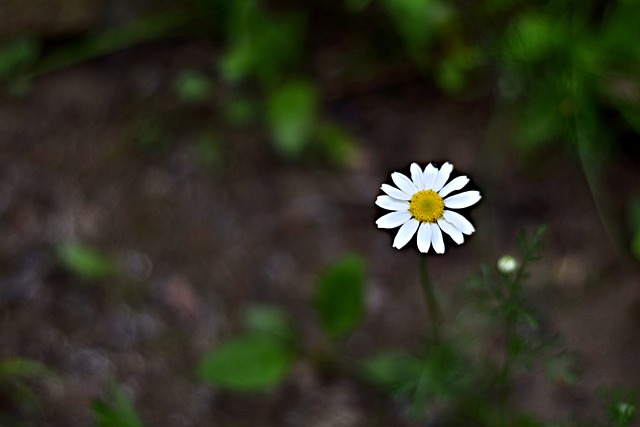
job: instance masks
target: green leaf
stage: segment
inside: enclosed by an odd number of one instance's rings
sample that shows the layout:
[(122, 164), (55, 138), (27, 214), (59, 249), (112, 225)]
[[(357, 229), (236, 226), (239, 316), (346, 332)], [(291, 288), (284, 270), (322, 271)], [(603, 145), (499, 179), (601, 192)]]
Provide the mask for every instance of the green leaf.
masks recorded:
[(290, 159), (298, 158), (307, 145), (313, 132), (317, 116), (318, 102), (316, 90), (311, 83), (304, 81), (296, 81), (287, 83), (271, 93), (267, 101), (267, 118), (276, 149), (281, 156)]
[(121, 386), (116, 385), (111, 390), (109, 398), (109, 402), (101, 401), (93, 402), (92, 409), (99, 427), (143, 427), (143, 424), (138, 415), (133, 404)]
[(450, 52), (440, 63), (436, 71), (436, 79), (440, 87), (447, 92), (451, 94), (460, 94), (468, 86), (469, 74), (481, 65), (482, 57), (479, 51), (471, 48), (461, 47)]
[(90, 248), (80, 244), (64, 244), (58, 248), (58, 258), (65, 267), (77, 275), (85, 279), (92, 280), (110, 277), (116, 274), (118, 269), (113, 261)]
[(223, 344), (217, 348), (207, 357), (202, 362), (199, 369), (200, 374), (204, 379), (221, 387), (241, 391), (251, 391), (268, 390), (278, 385), (286, 376), (294, 359), (292, 350), (279, 339), (263, 334), (254, 333), (233, 340)]
[(236, 82), (247, 77), (256, 77), (263, 86), (269, 86), (282, 81), (282, 76), (297, 66), (304, 46), (305, 35), (304, 31), (306, 18), (301, 14), (281, 12), (274, 16), (263, 9), (261, 2), (254, 0), (230, 2), (229, 13), (226, 28), (227, 50), (223, 55), (220, 66), (223, 78), (231, 82)]
[(284, 340), (290, 340), (295, 337), (295, 331), (290, 318), (284, 311), (279, 308), (259, 305), (250, 308), (245, 314), (245, 323), (247, 328), (251, 333), (260, 334), (264, 334)]
[(226, 103), (225, 102), (224, 111), (226, 119), (234, 126), (245, 126), (255, 121), (257, 114), (256, 107), (251, 100), (239, 98), (240, 99), (234, 99)]
[(213, 90), (213, 86), (210, 79), (201, 72), (193, 70), (184, 70), (179, 74), (174, 82), (174, 89), (179, 98), (184, 102), (193, 103), (203, 102), (210, 98)]
[(28, 38), (20, 38), (0, 47), (0, 79), (4, 79), (14, 77), (21, 72), (26, 71), (29, 67), (33, 66), (40, 56), (40, 46), (35, 40)]
[(148, 119), (136, 122), (132, 130), (131, 141), (134, 146), (142, 151), (160, 151), (169, 147), (170, 143), (165, 126), (166, 124), (160, 119)]
[(331, 266), (323, 274), (318, 282), (315, 301), (316, 309), (320, 318), (322, 326), (327, 334), (334, 337), (340, 336), (350, 332), (357, 326), (364, 314), (364, 262), (361, 257), (349, 254)]
[(56, 376), (55, 372), (42, 363), (33, 360), (18, 358), (3, 360), (0, 364), (0, 380), (19, 378), (23, 379), (27, 378), (50, 377)]
[(519, 63), (529, 64), (540, 60), (550, 55), (553, 51), (565, 37), (565, 28), (561, 26), (553, 24), (547, 17), (542, 15), (531, 14), (525, 15), (506, 33), (505, 57), (509, 60)]

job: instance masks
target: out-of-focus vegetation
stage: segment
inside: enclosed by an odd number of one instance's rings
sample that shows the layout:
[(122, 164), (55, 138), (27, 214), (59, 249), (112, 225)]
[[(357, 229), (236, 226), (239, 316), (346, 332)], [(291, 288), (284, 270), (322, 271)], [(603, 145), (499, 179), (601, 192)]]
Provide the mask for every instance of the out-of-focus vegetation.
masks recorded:
[[(619, 247), (626, 246), (611, 214), (602, 176), (608, 158), (615, 153), (637, 152), (640, 123), (640, 46), (634, 42), (640, 35), (634, 18), (640, 15), (640, 3), (628, 0), (605, 2), (598, 0), (575, 1), (485, 0), (476, 2), (429, 0), (354, 0), (330, 3), (257, 0), (192, 0), (101, 31), (88, 31), (55, 43), (32, 31), (0, 39), (0, 80), (15, 93), (23, 93), (35, 77), (150, 40), (180, 37), (207, 38), (218, 41), (219, 50), (211, 53), (211, 70), (186, 70), (175, 79), (174, 88), (178, 100), (185, 104), (218, 105), (224, 126), (252, 126), (262, 123), (276, 153), (288, 161), (312, 160), (343, 167), (354, 160), (355, 137), (326, 109), (328, 87), (368, 87), (406, 76), (393, 72), (399, 65), (438, 87), (444, 95), (463, 100), (489, 96), (495, 99), (496, 124), (488, 134), (488, 140), (506, 142), (522, 153), (546, 152), (552, 147), (563, 147), (577, 154), (612, 241)], [(141, 125), (141, 133), (134, 138), (140, 147), (163, 147), (166, 143), (163, 128)], [(219, 145), (203, 144), (196, 149), (213, 169), (220, 167)], [(225, 84), (225, 96), (214, 92), (217, 80)], [(330, 52), (331, 61), (318, 63), (324, 50)]]
[(337, 350), (343, 342), (343, 338), (354, 331), (359, 325), (364, 313), (364, 283), (365, 279), (364, 262), (361, 257), (352, 254), (343, 257), (327, 268), (318, 279), (316, 294), (316, 310), (320, 325), (327, 339), (314, 348), (301, 348), (302, 340), (292, 321), (286, 313), (274, 307), (256, 306), (246, 311), (245, 318), (245, 333), (216, 347), (202, 363), (200, 367), (200, 374), (205, 380), (222, 387), (233, 390), (264, 390), (274, 388), (284, 380), (296, 359), (303, 358), (311, 358), (318, 368), (334, 367), (339, 363)]
[[(212, 55), (220, 77), (241, 96), (246, 85), (257, 85), (262, 98), (264, 122), (270, 130), (275, 150), (287, 159), (297, 159), (314, 144), (323, 147), (334, 161), (337, 153), (349, 153), (340, 147), (350, 143), (344, 132), (326, 132), (323, 84), (313, 63), (318, 47), (338, 49), (342, 61), (333, 75), (345, 85), (360, 84), (395, 63), (406, 61), (448, 95), (464, 99), (490, 95), (496, 97), (496, 113), (509, 116), (509, 127), (501, 129), (519, 149), (528, 150), (557, 141), (578, 149), (590, 169), (593, 156), (602, 154), (614, 139), (636, 133), (640, 125), (640, 84), (637, 73), (640, 63), (640, 48), (635, 42), (639, 32), (634, 18), (640, 14), (640, 4), (627, 0), (613, 2), (556, 0), (549, 2), (505, 0), (487, 0), (471, 3), (434, 0), (368, 0), (324, 3), (256, 0), (227, 1), (200, 0), (119, 27), (76, 37), (63, 45), (47, 46), (47, 39), (31, 33), (3, 41), (0, 50), (0, 80), (14, 83), (149, 40), (174, 36), (209, 37), (221, 41), (221, 51)], [(212, 97), (208, 76), (187, 69), (176, 81), (176, 89), (184, 102), (203, 101)], [(242, 117), (242, 102), (229, 107)], [(331, 34), (334, 26), (341, 37), (318, 40)]]
[[(516, 381), (534, 368), (542, 368), (551, 382), (558, 384), (572, 384), (579, 380), (575, 369), (575, 355), (567, 351), (559, 340), (542, 329), (535, 308), (527, 303), (526, 281), (532, 264), (539, 261), (545, 228), (539, 228), (535, 233), (521, 233), (518, 243), (517, 268), (507, 271), (484, 265), (479, 276), (469, 281), (466, 287), (467, 299), (477, 304), (473, 307), (474, 337), (458, 325), (451, 328), (445, 340), (434, 339), (415, 349), (390, 349), (358, 360), (345, 355), (344, 340), (358, 328), (363, 314), (364, 294), (364, 265), (362, 259), (354, 255), (345, 256), (326, 269), (316, 282), (316, 311), (326, 338), (310, 348), (304, 348), (297, 331), (286, 313), (276, 308), (259, 306), (247, 311), (245, 321), (246, 332), (213, 348), (200, 367), (200, 375), (207, 381), (229, 390), (238, 392), (271, 390), (284, 382), (294, 362), (300, 360), (321, 372), (348, 375), (409, 404), (410, 415), (419, 420), (436, 411), (447, 426), (523, 426), (540, 427), (547, 424), (543, 414), (531, 414), (517, 409), (512, 397)], [(597, 420), (578, 414), (569, 419), (553, 421), (559, 426), (628, 427), (635, 421), (637, 400), (634, 393), (618, 389), (600, 391), (606, 420)], [(502, 355), (489, 354), (480, 350), (495, 342), (503, 342)]]
[(225, 343), (209, 355), (202, 363), (200, 367), (200, 373), (203, 378), (222, 387), (238, 390), (262, 390), (269, 389), (280, 383), (287, 375), (297, 353), (297, 332), (294, 328), (291, 321), (284, 312), (272, 307), (263, 307), (259, 306), (253, 308), (246, 313), (245, 322), (247, 330), (244, 334)]

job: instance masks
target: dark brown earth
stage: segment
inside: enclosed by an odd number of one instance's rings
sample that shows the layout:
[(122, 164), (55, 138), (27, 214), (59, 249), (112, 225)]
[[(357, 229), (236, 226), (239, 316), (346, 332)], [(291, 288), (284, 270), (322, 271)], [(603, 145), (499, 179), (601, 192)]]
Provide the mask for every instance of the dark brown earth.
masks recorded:
[[(402, 407), (346, 376), (323, 378), (304, 362), (298, 364), (284, 386), (271, 394), (235, 395), (203, 383), (195, 374), (197, 363), (210, 348), (239, 331), (241, 311), (255, 302), (282, 306), (295, 318), (309, 344), (322, 339), (311, 305), (315, 278), (326, 265), (349, 251), (362, 254), (367, 262), (367, 316), (363, 328), (350, 339), (346, 351), (357, 356), (392, 347), (411, 348), (421, 336), (426, 318), (417, 280), (417, 252), (391, 249), (391, 236), (376, 230), (374, 200), (389, 172), (412, 163), (447, 159), (474, 177), (486, 197), (473, 214), (477, 232), (469, 243), (431, 261), (431, 274), (451, 320), (464, 314), (464, 306), (453, 297), (464, 281), (476, 273), (481, 263), (493, 264), (500, 255), (514, 250), (516, 232), (545, 224), (550, 228), (542, 262), (536, 266), (527, 285), (527, 293), (540, 310), (549, 330), (563, 333), (567, 348), (577, 352), (581, 378), (577, 386), (553, 387), (535, 370), (519, 378), (517, 392), (519, 404), (549, 419), (577, 412), (598, 413), (597, 386), (637, 386), (640, 375), (638, 265), (615, 254), (577, 158), (570, 151), (551, 147), (529, 155), (515, 154), (492, 123), (497, 117), (490, 99), (461, 102), (444, 99), (420, 79), (393, 81), (325, 101), (324, 112), (355, 135), (358, 149), (346, 168), (332, 168), (310, 160), (294, 163), (279, 160), (259, 125), (243, 130), (224, 123), (222, 111), (230, 90), (217, 81), (215, 100), (206, 105), (184, 106), (170, 88), (179, 71), (188, 67), (214, 71), (215, 47), (204, 42), (168, 42), (149, 44), (39, 78), (24, 96), (1, 95), (0, 109), (0, 358), (23, 357), (42, 361), (61, 375), (38, 386), (46, 416), (41, 426), (92, 426), (91, 401), (104, 396), (112, 381), (124, 383), (147, 426), (418, 426), (402, 420)], [(69, 241), (84, 243), (121, 260), (126, 276), (91, 284), (72, 275), (56, 262), (55, 247)], [(618, 209), (638, 188), (640, 169), (633, 162), (615, 158), (606, 171), (614, 221), (624, 221)], [(217, 137), (222, 154), (214, 165), (203, 163), (194, 148), (202, 134)], [(145, 150), (136, 143), (147, 128), (159, 128), (165, 145)]]

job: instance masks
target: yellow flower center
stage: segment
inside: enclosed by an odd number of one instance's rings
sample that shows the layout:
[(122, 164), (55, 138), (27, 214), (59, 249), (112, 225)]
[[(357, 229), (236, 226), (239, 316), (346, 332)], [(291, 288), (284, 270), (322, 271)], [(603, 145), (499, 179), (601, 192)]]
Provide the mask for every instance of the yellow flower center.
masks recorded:
[(416, 219), (421, 222), (435, 223), (439, 219), (443, 217), (444, 209), (444, 200), (439, 194), (431, 190), (422, 190), (413, 195), (410, 201), (409, 211), (413, 216)]

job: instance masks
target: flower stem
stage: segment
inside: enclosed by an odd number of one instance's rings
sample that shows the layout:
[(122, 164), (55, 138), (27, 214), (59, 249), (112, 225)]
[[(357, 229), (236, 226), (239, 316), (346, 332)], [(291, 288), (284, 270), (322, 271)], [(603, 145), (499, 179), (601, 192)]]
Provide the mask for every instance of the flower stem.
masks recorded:
[(439, 342), (440, 338), (440, 314), (429, 276), (428, 271), (427, 254), (420, 254), (420, 268), (421, 284), (430, 320), (433, 338), (435, 342)]

